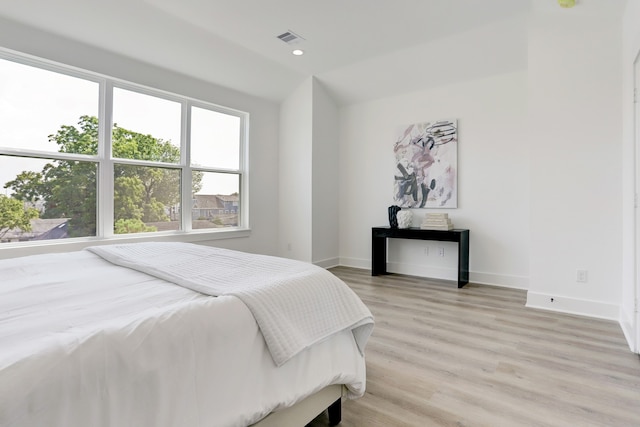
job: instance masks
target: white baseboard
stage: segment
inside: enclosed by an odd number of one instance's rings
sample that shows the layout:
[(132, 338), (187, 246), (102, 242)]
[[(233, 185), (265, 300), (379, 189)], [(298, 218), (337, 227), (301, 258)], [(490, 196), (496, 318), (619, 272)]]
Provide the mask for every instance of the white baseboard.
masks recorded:
[[(432, 278), (448, 280), (457, 280), (457, 270), (452, 268), (430, 267), (421, 266), (413, 264), (399, 263), (387, 263), (387, 270), (390, 272), (428, 278)], [(529, 285), (529, 277), (504, 275), (489, 273), (470, 272), (470, 282), (480, 284), (527, 290)], [(363, 269), (371, 269), (371, 260), (367, 259), (347, 258), (340, 257), (339, 261), (339, 265), (349, 267)]]
[(387, 271), (390, 273), (394, 273), (436, 279), (457, 281), (457, 269), (453, 268), (427, 266), (415, 264), (392, 262), (387, 262)]
[(640, 353), (640, 343), (636, 343), (636, 333), (634, 329), (634, 320), (628, 316), (633, 316), (633, 313), (630, 314), (621, 309), (619, 322), (627, 342), (631, 351), (635, 353)]
[(326, 269), (338, 266), (340, 265), (340, 259), (336, 257), (334, 258), (330, 258), (325, 260), (315, 261), (312, 263), (314, 264), (321, 267)]
[(616, 321), (620, 321), (620, 310), (618, 305), (593, 301), (560, 296), (537, 293), (529, 291), (527, 295), (526, 307), (579, 315)]
[[(632, 319), (621, 319), (620, 309), (618, 305), (594, 301), (571, 298), (560, 296), (537, 293), (528, 291), (526, 307), (604, 319), (618, 321), (623, 329), (629, 343), (635, 342), (630, 338), (632, 333)], [(488, 273), (470, 272), (470, 282), (479, 284), (527, 290), (529, 286), (529, 278), (524, 276), (503, 275)], [(433, 268), (397, 263), (388, 263), (387, 267), (388, 271), (428, 278), (439, 278), (447, 280), (456, 280), (457, 272), (453, 269)], [(346, 258), (340, 257), (339, 265), (348, 267), (371, 270), (371, 259)], [(552, 297), (554, 301), (550, 302)]]
[(347, 258), (341, 257), (339, 259), (339, 265), (342, 266), (355, 268), (362, 269), (366, 269), (371, 270), (371, 260), (369, 259)]
[[(387, 262), (387, 271), (390, 273), (404, 274), (414, 276), (447, 280), (457, 280), (457, 270), (453, 269), (420, 266), (413, 264)], [(347, 258), (341, 258), (339, 260), (341, 266), (371, 270), (371, 260), (367, 259)]]
[(490, 273), (470, 272), (470, 282), (480, 284), (525, 290), (529, 290), (529, 277), (525, 276), (505, 275)]

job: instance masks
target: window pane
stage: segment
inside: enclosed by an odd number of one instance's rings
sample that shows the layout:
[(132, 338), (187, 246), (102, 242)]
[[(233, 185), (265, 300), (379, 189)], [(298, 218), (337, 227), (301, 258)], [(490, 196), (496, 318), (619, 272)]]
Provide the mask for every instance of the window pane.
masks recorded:
[(120, 234), (174, 230), (182, 229), (180, 222), (180, 170), (176, 169), (116, 164), (114, 168), (114, 234)]
[[(198, 107), (189, 106), (189, 115), (184, 109), (191, 101), (180, 96), (121, 82), (61, 65), (0, 53), (0, 193), (0, 242), (97, 236), (100, 206), (113, 206), (106, 215), (113, 216), (115, 234), (204, 228), (237, 227), (241, 222), (240, 192), (244, 165), (242, 161), (244, 114), (195, 100)], [(99, 137), (111, 131), (111, 153), (102, 156)], [(181, 177), (183, 173), (193, 176), (193, 187), (188, 195), (182, 193)], [(107, 196), (97, 190), (112, 187), (115, 200), (98, 199)], [(100, 169), (104, 164), (109, 172), (105, 183), (98, 183)], [(98, 121), (99, 112), (113, 119), (113, 124)], [(182, 213), (182, 198), (192, 199)], [(185, 152), (190, 154), (189, 164), (180, 156)], [(113, 91), (102, 100), (101, 95), (105, 89)], [(191, 213), (192, 223), (182, 224), (183, 217), (188, 221)], [(183, 139), (184, 129), (189, 129), (190, 135)]]
[(193, 229), (232, 227), (237, 227), (239, 223), (239, 214), (240, 210), (239, 201), (240, 175), (236, 174), (229, 174), (205, 172), (194, 172), (194, 187), (201, 188), (193, 195), (192, 206), (192, 225)]
[(203, 166), (237, 170), (240, 164), (240, 118), (210, 110), (193, 107), (191, 117), (191, 165)]
[(179, 163), (180, 155), (181, 103), (118, 88), (114, 88), (113, 97), (113, 117), (114, 125), (112, 131), (113, 157), (118, 158), (159, 161), (170, 163)]
[[(0, 60), (0, 146), (21, 149), (90, 154), (97, 154), (97, 123), (99, 99), (99, 87), (98, 83), (1, 59)], [(79, 126), (79, 135), (71, 131), (81, 122), (85, 126)]]
[(14, 241), (43, 240), (58, 239), (70, 237), (96, 236), (96, 190), (97, 164), (88, 162), (0, 156), (0, 171), (4, 193), (0, 198), (0, 238), (1, 242)]

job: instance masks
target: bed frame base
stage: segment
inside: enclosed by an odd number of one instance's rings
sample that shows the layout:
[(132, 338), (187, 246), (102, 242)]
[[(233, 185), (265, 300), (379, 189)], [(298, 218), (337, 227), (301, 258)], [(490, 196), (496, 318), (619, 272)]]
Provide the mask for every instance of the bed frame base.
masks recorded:
[(270, 414), (258, 422), (252, 425), (252, 427), (269, 427), (298, 426), (303, 427), (311, 421), (326, 409), (328, 409), (330, 426), (334, 426), (339, 424), (341, 420), (341, 407), (342, 385), (331, 385), (310, 396), (290, 407), (279, 410)]
[(341, 421), (341, 398), (339, 398), (326, 409), (328, 409), (329, 425), (334, 426), (338, 425)]

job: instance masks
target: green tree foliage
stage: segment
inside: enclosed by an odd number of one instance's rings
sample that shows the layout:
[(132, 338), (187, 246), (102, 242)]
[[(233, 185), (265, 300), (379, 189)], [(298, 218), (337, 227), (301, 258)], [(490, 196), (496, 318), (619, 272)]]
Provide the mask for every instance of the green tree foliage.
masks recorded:
[(148, 226), (139, 219), (120, 219), (115, 222), (115, 226), (114, 226), (116, 234), (126, 234), (131, 233), (150, 232), (157, 231), (157, 228), (152, 226)]
[(21, 201), (25, 201), (36, 202), (39, 198), (39, 196), (42, 192), (42, 175), (43, 174), (31, 171), (22, 171), (14, 180), (7, 182), (4, 186), (4, 188), (12, 188), (17, 190), (12, 196), (14, 198)]
[(97, 183), (97, 167), (95, 163), (74, 161), (57, 161), (56, 164), (46, 164), (43, 170), (42, 198), (45, 202), (45, 208), (41, 218), (69, 218), (68, 227), (70, 237), (93, 236), (96, 231), (96, 205)]
[(38, 217), (39, 214), (37, 210), (33, 208), (25, 208), (23, 202), (14, 198), (8, 197), (4, 195), (0, 195), (0, 239), (10, 230), (15, 228), (30, 232), (31, 228), (30, 220)]
[[(96, 235), (96, 212), (98, 164), (89, 160), (77, 161), (56, 160), (46, 165), (41, 172), (22, 172), (13, 180), (5, 184), (5, 188), (11, 188), (15, 199), (35, 202), (39, 200), (44, 202), (43, 218), (69, 218), (69, 235), (73, 237)], [(169, 221), (165, 209), (180, 203), (180, 170), (175, 168), (129, 165), (115, 163), (114, 168), (114, 220), (116, 233), (150, 231), (139, 225), (150, 222)], [(168, 141), (122, 128), (115, 124), (112, 130), (112, 149), (114, 158), (154, 161), (179, 164), (180, 150)], [(91, 116), (82, 116), (76, 126), (62, 125), (56, 133), (49, 136), (49, 140), (58, 144), (59, 152), (94, 155), (98, 153), (98, 118)], [(201, 188), (202, 173), (194, 173), (192, 181), (195, 193)]]
[(144, 186), (140, 178), (136, 176), (121, 176), (115, 179), (114, 188), (114, 221), (131, 219), (142, 220), (144, 211), (143, 208), (139, 203), (144, 193)]

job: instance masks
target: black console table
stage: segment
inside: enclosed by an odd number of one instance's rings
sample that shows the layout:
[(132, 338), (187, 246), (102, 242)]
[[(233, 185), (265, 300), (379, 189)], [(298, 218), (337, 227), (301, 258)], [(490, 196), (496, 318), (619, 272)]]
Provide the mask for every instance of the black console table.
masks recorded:
[(458, 276), (457, 283), (459, 288), (463, 287), (469, 280), (469, 229), (439, 230), (426, 230), (418, 228), (408, 228), (404, 229), (385, 227), (372, 227), (372, 276), (387, 274), (386, 264), (387, 254), (387, 238), (415, 239), (454, 242), (458, 242)]

